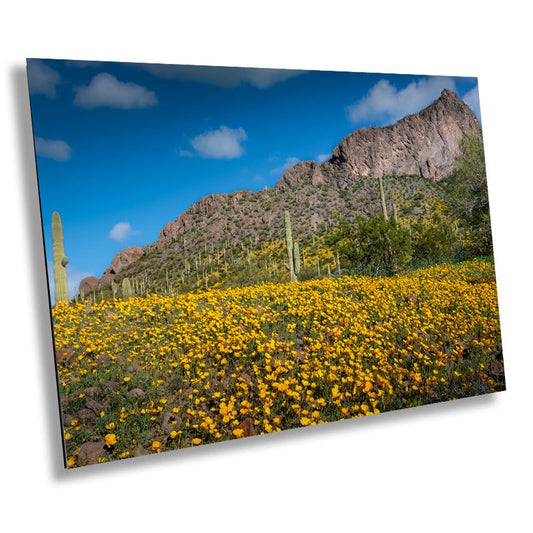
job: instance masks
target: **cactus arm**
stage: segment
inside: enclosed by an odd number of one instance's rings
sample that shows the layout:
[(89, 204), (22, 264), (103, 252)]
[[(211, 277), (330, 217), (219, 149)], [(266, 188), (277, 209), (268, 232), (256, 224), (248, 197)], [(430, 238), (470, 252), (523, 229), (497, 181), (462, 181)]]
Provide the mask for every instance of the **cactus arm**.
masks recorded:
[(122, 294), (123, 300), (127, 300), (133, 296), (133, 293), (131, 283), (129, 279), (128, 278), (124, 278), (122, 282)]

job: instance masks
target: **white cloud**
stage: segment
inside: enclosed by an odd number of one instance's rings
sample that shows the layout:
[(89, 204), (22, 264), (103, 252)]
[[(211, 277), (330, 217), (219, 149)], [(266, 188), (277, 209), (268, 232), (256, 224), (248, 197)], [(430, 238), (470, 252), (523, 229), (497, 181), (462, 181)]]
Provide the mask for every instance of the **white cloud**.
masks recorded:
[(243, 68), (241, 74), (243, 83), (248, 83), (253, 86), (260, 89), (267, 88), (278, 83), (283, 82), (293, 77), (301, 75), (304, 71), (288, 70), (265, 69), (250, 68)]
[(43, 94), (51, 98), (56, 98), (56, 87), (60, 82), (60, 74), (41, 61), (34, 59), (29, 59), (27, 66), (30, 92), (34, 94)]
[(72, 151), (71, 147), (63, 140), (47, 140), (39, 137), (35, 139), (35, 148), (37, 155), (59, 161), (64, 161), (70, 159)]
[(235, 87), (246, 83), (260, 89), (267, 88), (275, 84), (283, 82), (293, 77), (299, 76), (305, 72), (300, 70), (271, 69), (263, 68), (235, 67), (207, 66), (181, 65), (149, 64), (147, 65), (141, 65), (144, 69), (157, 76), (167, 78), (174, 78), (215, 85), (221, 87)]
[(320, 164), (328, 160), (332, 157), (332, 152), (325, 154), (319, 154), (316, 158), (317, 163)]
[(365, 97), (347, 108), (348, 117), (351, 122), (357, 123), (365, 121), (372, 123), (390, 124), (407, 115), (418, 112), (440, 96), (441, 91), (445, 88), (455, 92), (455, 82), (451, 77), (434, 77), (424, 78), (411, 82), (405, 89), (398, 90), (386, 79), (381, 80), (371, 88)]
[(477, 85), (465, 94), (462, 99), (472, 110), (476, 115), (481, 124), (481, 118), (480, 107), (479, 96), (478, 85)]
[(122, 109), (136, 109), (153, 107), (157, 102), (157, 98), (154, 92), (134, 83), (128, 82), (122, 82), (113, 76), (107, 73), (100, 73), (93, 77), (89, 85), (75, 88), (76, 94), (74, 101), (75, 105), (88, 109), (99, 107), (108, 107)]
[(276, 168), (271, 170), (271, 174), (277, 175), (281, 175), (289, 168), (297, 164), (300, 160), (299, 158), (293, 157), (289, 157), (285, 160), (284, 164), (279, 167)]
[[(244, 153), (244, 148), (242, 143), (247, 140), (247, 134), (243, 128), (232, 129), (222, 125), (219, 129), (207, 131), (193, 138), (190, 142), (197, 154), (205, 158), (222, 159), (231, 159), (241, 157)], [(186, 150), (182, 155), (190, 155)]]
[(119, 222), (113, 226), (109, 233), (109, 238), (110, 238), (118, 242), (122, 242), (130, 236), (136, 235), (140, 234), (140, 232), (132, 229), (130, 223), (126, 222)]

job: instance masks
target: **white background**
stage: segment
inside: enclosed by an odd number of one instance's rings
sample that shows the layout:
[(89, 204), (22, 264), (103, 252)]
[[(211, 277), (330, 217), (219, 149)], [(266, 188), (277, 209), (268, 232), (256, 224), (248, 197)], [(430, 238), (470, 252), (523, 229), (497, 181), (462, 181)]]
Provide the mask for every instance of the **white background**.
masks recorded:
[[(532, 375), (532, 184), (531, 42), (527, 2), (404, 1), (368, 2), (217, 2), (105, 1), (5, 2), (0, 18), (1, 90), (1, 195), (1, 324), (0, 370), (1, 520), (4, 531), (33, 531), (51, 527), (53, 531), (226, 531), (327, 531), (335, 529), (362, 531), (531, 531), (532, 471), (531, 409)], [(491, 203), (507, 384), (508, 390), (498, 394), (261, 437), (69, 471), (63, 469), (28, 100), (24, 69), (26, 57), (110, 60), (478, 76)]]

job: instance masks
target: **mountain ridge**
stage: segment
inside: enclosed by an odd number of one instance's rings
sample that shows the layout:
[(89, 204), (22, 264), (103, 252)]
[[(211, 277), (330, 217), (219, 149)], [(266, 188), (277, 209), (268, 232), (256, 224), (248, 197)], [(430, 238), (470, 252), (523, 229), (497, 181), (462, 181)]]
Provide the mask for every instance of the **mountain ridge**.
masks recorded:
[(230, 193), (214, 193), (203, 197), (163, 227), (155, 243), (144, 248), (130, 246), (118, 253), (100, 278), (85, 278), (79, 285), (86, 293), (109, 285), (120, 272), (122, 277), (132, 272), (132, 265), (153, 252), (161, 253), (161, 261), (177, 254), (181, 255), (181, 266), (201, 248), (207, 253), (208, 246), (212, 250), (242, 245), (245, 240), (250, 247), (275, 238), (281, 234), (283, 227), (282, 213), (289, 209), (293, 218), (293, 231), (304, 238), (315, 235), (321, 225), (331, 225), (335, 214), (357, 214), (370, 215), (376, 212), (377, 177), (388, 177), (388, 192), (401, 207), (421, 188), (437, 191), (439, 182), (454, 171), (456, 158), (461, 154), (460, 143), (464, 134), (473, 133), (481, 137), (481, 128), (472, 110), (452, 91), (444, 89), (439, 98), (418, 113), (408, 115), (389, 126), (358, 129), (344, 137), (334, 150), (331, 159), (320, 164), (313, 161), (301, 161), (286, 170), (273, 187), (259, 191), (241, 190)]

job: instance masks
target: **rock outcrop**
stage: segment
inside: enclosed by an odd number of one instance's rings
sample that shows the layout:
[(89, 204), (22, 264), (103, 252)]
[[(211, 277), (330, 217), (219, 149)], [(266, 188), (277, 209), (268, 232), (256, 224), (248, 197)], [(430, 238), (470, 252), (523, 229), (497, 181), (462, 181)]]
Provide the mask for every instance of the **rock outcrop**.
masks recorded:
[(79, 286), (80, 294), (82, 291), (86, 294), (100, 288), (102, 288), (109, 284), (123, 268), (136, 261), (144, 254), (143, 248), (136, 246), (131, 246), (117, 253), (113, 259), (110, 267), (107, 268), (100, 279), (92, 276), (82, 279)]
[(298, 162), (294, 167), (289, 167), (278, 181), (276, 187), (281, 190), (291, 189), (295, 189), (305, 181), (310, 181), (313, 186), (316, 186), (325, 182), (325, 180), (320, 167), (314, 160)]
[(455, 93), (445, 89), (437, 100), (417, 114), (409, 115), (390, 126), (382, 128), (366, 128), (355, 131), (344, 138), (338, 147), (334, 149), (331, 164), (348, 170), (357, 176), (373, 177), (407, 175), (417, 175), (437, 181), (453, 172), (456, 158), (460, 153), (460, 142), (465, 133), (482, 133), (475, 114)]
[(112, 269), (115, 274), (119, 273), (124, 267), (138, 260), (142, 256), (144, 252), (142, 248), (137, 246), (131, 246), (116, 254), (112, 261), (111, 266)]
[(79, 290), (80, 294), (87, 294), (95, 290), (99, 287), (99, 279), (93, 276), (89, 276), (81, 280), (79, 286)]

